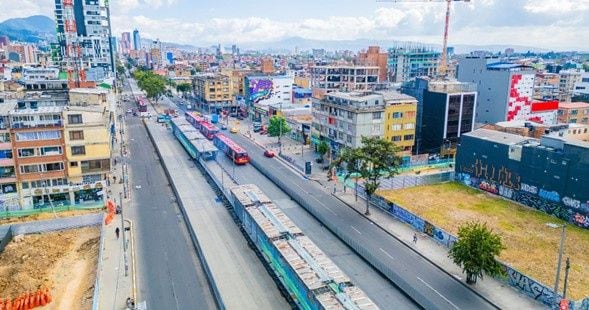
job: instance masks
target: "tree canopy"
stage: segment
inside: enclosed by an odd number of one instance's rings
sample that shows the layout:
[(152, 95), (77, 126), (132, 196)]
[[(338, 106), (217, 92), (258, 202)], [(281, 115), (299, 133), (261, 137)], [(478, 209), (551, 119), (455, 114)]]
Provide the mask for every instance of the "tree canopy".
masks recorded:
[(317, 151), (320, 155), (323, 160), (324, 155), (329, 151), (329, 145), (324, 141), (320, 141), (320, 142), (317, 146)]
[(134, 78), (135, 78), (140, 89), (144, 91), (149, 99), (153, 99), (156, 103), (163, 94), (165, 94), (166, 86), (166, 79), (159, 75), (155, 74), (151, 71), (140, 70), (136, 70), (133, 74)]
[(273, 137), (282, 136), (291, 131), (291, 129), (288, 125), (284, 116), (275, 116), (277, 115), (273, 116), (269, 119), (268, 131), (268, 135)]
[(357, 148), (344, 148), (333, 162), (332, 166), (343, 168), (345, 172), (345, 180), (353, 176), (365, 179), (364, 185), (367, 196), (365, 214), (370, 215), (369, 204), (370, 199), (380, 186), (380, 181), (385, 178), (390, 178), (397, 174), (401, 163), (401, 159), (397, 154), (400, 149), (392, 142), (386, 139), (375, 137), (362, 137), (362, 146)]
[(177, 92), (179, 92), (183, 94), (187, 94), (186, 93), (191, 91), (192, 89), (192, 85), (189, 83), (179, 83), (181, 84), (177, 84), (176, 87)]
[(505, 273), (501, 265), (496, 259), (504, 248), (502, 241), (500, 236), (487, 227), (485, 223), (472, 222), (462, 226), (459, 229), (457, 241), (450, 250), (449, 255), (455, 263), (462, 267), (463, 271), (467, 274), (467, 283), (472, 284), (476, 283), (477, 278), (483, 278), (483, 273), (492, 276), (497, 276)]

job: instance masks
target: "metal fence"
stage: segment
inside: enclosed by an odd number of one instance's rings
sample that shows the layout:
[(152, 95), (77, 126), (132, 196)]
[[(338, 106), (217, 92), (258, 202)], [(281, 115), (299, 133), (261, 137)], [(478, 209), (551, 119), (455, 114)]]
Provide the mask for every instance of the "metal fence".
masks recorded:
[(96, 203), (83, 204), (73, 205), (57, 205), (52, 207), (48, 204), (32, 209), (14, 210), (10, 210), (6, 209), (0, 211), (0, 219), (27, 216), (34, 215), (42, 213), (59, 212), (67, 211), (84, 210), (100, 209), (104, 207), (104, 202), (98, 202)]
[(72, 217), (54, 219), (50, 220), (36, 221), (10, 225), (13, 235), (27, 234), (48, 232), (57, 230), (78, 228), (82, 227), (98, 225), (101, 223), (103, 217), (103, 213), (96, 213), (94, 214), (84, 215)]
[(11, 240), (13, 235), (12, 234), (12, 230), (10, 226), (0, 226), (0, 253), (3, 251), (6, 246)]
[(105, 222), (104, 220), (105, 214), (102, 214), (101, 221), (101, 229), (99, 245), (99, 251), (96, 269), (96, 274), (95, 287), (93, 295), (93, 299), (92, 310), (98, 310), (100, 302), (99, 303), (100, 297), (100, 275), (103, 268), (103, 264), (102, 264), (104, 252), (104, 246), (105, 226)]

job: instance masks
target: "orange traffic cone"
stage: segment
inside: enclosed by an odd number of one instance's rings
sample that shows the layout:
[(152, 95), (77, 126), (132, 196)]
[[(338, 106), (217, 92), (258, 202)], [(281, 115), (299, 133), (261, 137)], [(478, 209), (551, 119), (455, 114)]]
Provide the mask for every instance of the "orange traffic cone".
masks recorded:
[(48, 304), (47, 303), (46, 297), (43, 291), (42, 293), (42, 290), (39, 290), (38, 292), (39, 294), (40, 300), (40, 304), (42, 307)]
[(35, 308), (40, 306), (39, 301), (39, 291), (38, 291), (34, 293), (33, 294), (33, 304), (31, 308)]
[(23, 301), (24, 299), (22, 309), (25, 310), (30, 310), (29, 303), (29, 296), (26, 292), (23, 296)]
[(52, 297), (51, 297), (49, 289), (48, 288), (46, 289), (47, 303), (51, 303), (52, 299)]
[(1, 297), (0, 300), (0, 310), (4, 310), (5, 308), (4, 304), (5, 306), (5, 304), (3, 299)]
[(5, 306), (6, 310), (13, 310), (12, 303), (11, 299), (8, 299), (6, 302)]
[(20, 304), (21, 306), (21, 299), (22, 298), (18, 297), (13, 301), (12, 309), (13, 307), (13, 310), (19, 310), (21, 309)]

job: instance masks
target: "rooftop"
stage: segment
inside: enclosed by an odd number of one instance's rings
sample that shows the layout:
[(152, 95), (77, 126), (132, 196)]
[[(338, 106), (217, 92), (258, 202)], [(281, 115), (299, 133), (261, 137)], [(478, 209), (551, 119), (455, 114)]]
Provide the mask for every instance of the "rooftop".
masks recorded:
[(48, 107), (43, 106), (36, 109), (20, 109), (9, 111), (10, 116), (11, 115), (24, 115), (39, 114), (60, 113), (63, 111), (64, 107), (60, 106), (46, 106)]
[(487, 129), (477, 129), (477, 130), (464, 134), (464, 136), (468, 136), (490, 141), (506, 145), (510, 145), (522, 143), (531, 140), (536, 140), (531, 138), (513, 134)]
[(533, 69), (532, 67), (515, 63), (503, 62), (495, 62), (497, 63), (493, 63), (487, 64), (487, 69), (503, 70), (524, 69)]
[(560, 103), (559, 104), (559, 110), (560, 108), (567, 109), (574, 109), (589, 108), (589, 103), (583, 102), (562, 102)]
[(108, 94), (109, 92), (109, 90), (108, 89), (100, 88), (74, 88), (69, 90), (70, 93), (87, 94)]

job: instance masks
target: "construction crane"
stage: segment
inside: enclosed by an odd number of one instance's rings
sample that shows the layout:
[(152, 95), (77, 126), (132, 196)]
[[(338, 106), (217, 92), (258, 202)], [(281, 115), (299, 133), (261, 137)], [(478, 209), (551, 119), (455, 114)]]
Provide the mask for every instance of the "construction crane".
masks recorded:
[(448, 55), (447, 54), (448, 37), (450, 18), (450, 11), (452, 2), (470, 2), (470, 0), (377, 0), (377, 2), (446, 2), (445, 27), (444, 31), (443, 46), (440, 65), (439, 67), (438, 74), (441, 77), (446, 77), (448, 65), (447, 62)]
[(62, 54), (65, 55), (64, 59), (68, 74), (68, 84), (72, 87), (80, 87), (80, 81), (85, 81), (85, 72), (80, 63), (79, 62), (82, 54), (78, 37), (74, 11), (74, 5), (73, 0), (63, 0), (64, 28), (65, 47)]

